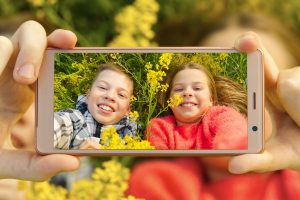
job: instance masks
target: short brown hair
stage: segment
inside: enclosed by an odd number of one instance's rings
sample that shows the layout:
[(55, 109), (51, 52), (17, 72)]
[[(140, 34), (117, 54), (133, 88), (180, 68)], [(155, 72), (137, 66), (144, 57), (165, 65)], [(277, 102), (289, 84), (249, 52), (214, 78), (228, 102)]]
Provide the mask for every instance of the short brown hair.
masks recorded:
[(122, 67), (116, 64), (112, 63), (107, 63), (105, 64), (100, 64), (97, 71), (95, 76), (92, 82), (91, 86), (93, 85), (99, 75), (102, 71), (109, 70), (117, 72), (125, 75), (130, 81), (132, 85), (132, 91), (130, 92), (134, 93), (134, 82), (132, 78), (126, 70)]

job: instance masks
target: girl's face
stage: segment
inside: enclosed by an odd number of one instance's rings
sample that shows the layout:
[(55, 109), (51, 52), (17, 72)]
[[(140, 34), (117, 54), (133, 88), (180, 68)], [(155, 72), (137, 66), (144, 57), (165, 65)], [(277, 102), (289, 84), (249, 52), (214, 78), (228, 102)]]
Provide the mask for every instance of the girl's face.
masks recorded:
[(171, 97), (176, 94), (183, 98), (183, 102), (179, 105), (172, 108), (173, 113), (176, 119), (177, 125), (190, 124), (199, 122), (204, 114), (207, 110), (212, 104), (207, 75), (199, 69), (185, 69), (178, 72), (175, 76), (172, 82), (172, 86), (170, 95)]
[(102, 124), (106, 125), (110, 125), (115, 124), (121, 120), (125, 115), (129, 113), (130, 109), (130, 98), (132, 94), (133, 88), (132, 83), (126, 75), (112, 70), (105, 70), (100, 72), (97, 78), (93, 84), (87, 96), (87, 102), (89, 111), (96, 121)]

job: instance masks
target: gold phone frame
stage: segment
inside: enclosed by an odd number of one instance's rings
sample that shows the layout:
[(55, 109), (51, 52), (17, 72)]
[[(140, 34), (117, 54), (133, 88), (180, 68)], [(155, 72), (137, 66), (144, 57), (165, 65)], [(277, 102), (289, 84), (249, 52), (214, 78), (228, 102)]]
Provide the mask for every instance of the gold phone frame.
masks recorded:
[[(227, 149), (210, 150), (206, 149), (184, 150), (61, 150), (53, 148), (53, 142), (54, 140), (53, 133), (54, 83), (54, 55), (57, 53), (223, 53), (238, 53), (240, 52), (232, 48), (206, 47), (164, 47), (142, 48), (117, 48), (95, 47), (89, 48), (76, 48), (71, 50), (51, 49), (46, 50), (36, 87), (36, 151), (41, 154), (60, 154), (83, 155), (102, 155), (111, 156), (115, 155), (122, 156), (128, 155), (139, 156), (176, 156), (183, 155), (187, 156), (204, 155), (224, 155), (233, 154), (231, 155), (250, 153), (258, 153), (262, 151), (264, 147), (264, 74), (264, 69), (262, 59), (262, 54), (259, 50), (247, 54), (247, 83), (248, 117), (248, 149), (235, 150)], [(257, 131), (252, 130), (253, 125), (257, 127)]]

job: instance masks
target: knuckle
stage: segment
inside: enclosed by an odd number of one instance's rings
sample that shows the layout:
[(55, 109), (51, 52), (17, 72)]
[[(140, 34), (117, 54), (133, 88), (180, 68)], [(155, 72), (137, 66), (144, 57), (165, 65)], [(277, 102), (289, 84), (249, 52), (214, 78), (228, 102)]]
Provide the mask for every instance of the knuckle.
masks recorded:
[(24, 43), (25, 44), (21, 47), (21, 51), (30, 52), (34, 52), (32, 51), (36, 52), (36, 51), (41, 49), (42, 45), (40, 43), (26, 42), (26, 44)]
[(281, 73), (278, 78), (277, 87), (278, 92), (281, 93), (287, 92), (288, 93), (293, 93), (298, 91), (299, 93), (300, 89), (299, 76), (294, 76), (294, 74), (290, 74), (284, 73), (286, 74)]

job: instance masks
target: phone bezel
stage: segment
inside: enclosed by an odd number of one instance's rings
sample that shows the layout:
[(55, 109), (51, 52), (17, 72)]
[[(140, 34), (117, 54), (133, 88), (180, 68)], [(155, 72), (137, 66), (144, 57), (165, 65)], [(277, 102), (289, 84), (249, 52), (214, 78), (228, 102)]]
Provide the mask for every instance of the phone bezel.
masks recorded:
[[(90, 155), (129, 155), (140, 156), (144, 155), (151, 156), (171, 156), (184, 155), (189, 156), (211, 154), (233, 154), (258, 153), (262, 151), (264, 147), (263, 139), (264, 137), (264, 73), (262, 59), (262, 52), (258, 50), (247, 54), (247, 70), (248, 126), (248, 149), (238, 150), (227, 149), (209, 150), (205, 149), (185, 150), (61, 150), (53, 148), (53, 114), (54, 100), (53, 96), (54, 92), (54, 55), (57, 53), (162, 53), (166, 52), (179, 53), (191, 53), (196, 52), (201, 53), (211, 53), (215, 52), (220, 53), (236, 53), (240, 52), (232, 48), (206, 47), (163, 47), (141, 48), (117, 48), (95, 47), (89, 48), (76, 48), (71, 50), (51, 49), (46, 50), (39, 76), (36, 84), (36, 151), (41, 154), (55, 154)], [(258, 130), (253, 132), (252, 128), (253, 126), (257, 126)], [(253, 104), (257, 105), (255, 109), (253, 109)], [(255, 92), (255, 98), (252, 96)]]

